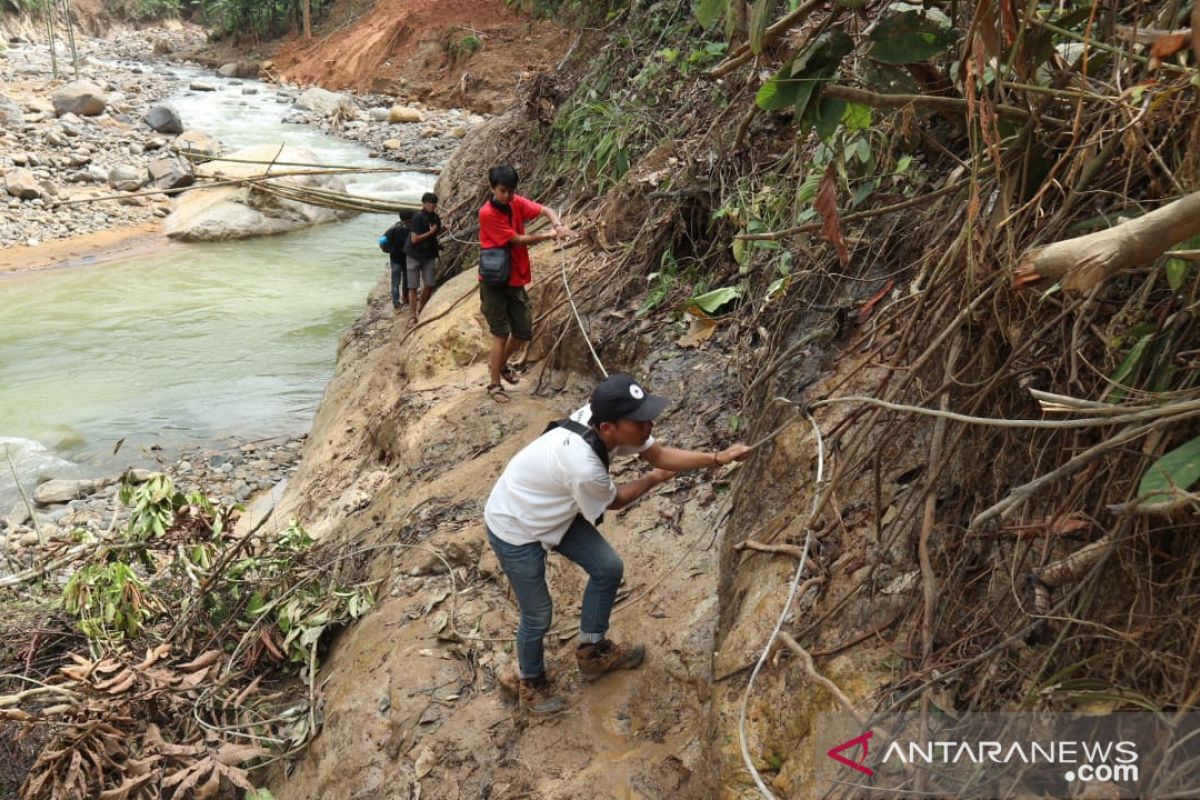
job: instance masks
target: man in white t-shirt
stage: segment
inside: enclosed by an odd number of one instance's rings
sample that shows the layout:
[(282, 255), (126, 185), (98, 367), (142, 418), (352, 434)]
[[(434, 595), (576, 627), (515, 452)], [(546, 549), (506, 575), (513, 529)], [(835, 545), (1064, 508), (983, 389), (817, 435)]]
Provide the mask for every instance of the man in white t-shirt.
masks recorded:
[[(749, 457), (750, 448), (741, 442), (719, 452), (689, 451), (662, 446), (651, 435), (653, 422), (670, 401), (645, 391), (631, 376), (614, 373), (594, 390), (590, 403), (525, 447), (510, 461), (491, 493), (483, 512), (489, 540), (513, 588), (521, 613), (516, 645), (520, 680), (517, 688), (521, 706), (533, 713), (554, 713), (567, 704), (555, 694), (545, 669), (542, 638), (552, 625), (552, 602), (545, 578), (545, 553), (552, 548), (582, 567), (589, 575), (581, 613), (577, 663), (586, 680), (614, 670), (636, 668), (645, 657), (644, 647), (617, 644), (606, 637), (611, 610), (624, 571), (621, 559), (594, 526), (605, 510), (623, 508), (682, 470), (717, 467)], [(655, 468), (646, 475), (617, 487), (608, 473), (609, 457), (639, 455)]]

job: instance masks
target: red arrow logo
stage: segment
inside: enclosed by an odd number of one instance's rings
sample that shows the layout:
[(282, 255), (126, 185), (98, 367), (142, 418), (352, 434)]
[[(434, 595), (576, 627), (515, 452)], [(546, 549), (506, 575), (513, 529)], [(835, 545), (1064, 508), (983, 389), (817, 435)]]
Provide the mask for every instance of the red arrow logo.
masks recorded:
[[(836, 746), (827, 751), (827, 755), (842, 764), (870, 776), (874, 776), (874, 771), (863, 763), (868, 755), (869, 747), (868, 743), (874, 734), (871, 730), (861, 735)], [(861, 760), (852, 760), (841, 754), (845, 751), (857, 747), (862, 747)]]

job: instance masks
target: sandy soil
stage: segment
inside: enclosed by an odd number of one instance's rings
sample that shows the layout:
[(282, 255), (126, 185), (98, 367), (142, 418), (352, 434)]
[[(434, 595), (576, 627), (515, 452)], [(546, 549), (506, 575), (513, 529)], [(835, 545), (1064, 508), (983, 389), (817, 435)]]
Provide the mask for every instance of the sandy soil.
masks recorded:
[(100, 264), (119, 258), (125, 258), (177, 246), (163, 235), (161, 220), (134, 226), (100, 231), (66, 239), (46, 242), (36, 247), (11, 247), (0, 250), (0, 273), (22, 272), (54, 268)]

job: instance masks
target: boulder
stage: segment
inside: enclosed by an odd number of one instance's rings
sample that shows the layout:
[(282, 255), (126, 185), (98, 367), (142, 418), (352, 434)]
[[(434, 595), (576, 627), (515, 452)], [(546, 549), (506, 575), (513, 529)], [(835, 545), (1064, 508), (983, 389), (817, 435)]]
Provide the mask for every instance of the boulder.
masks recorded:
[(109, 186), (119, 191), (136, 191), (142, 188), (147, 182), (147, 175), (145, 169), (128, 165), (120, 165), (111, 169), (108, 174), (107, 179)]
[(403, 143), (397, 139), (389, 139), (384, 141), (382, 145), (385, 150), (392, 151), (400, 150), (403, 146)]
[(311, 111), (326, 117), (331, 116), (340, 111), (353, 112), (353, 105), (349, 97), (344, 94), (332, 92), (318, 87), (307, 89), (296, 101), (296, 106), (302, 109)]
[(393, 124), (402, 123), (421, 123), (425, 121), (425, 116), (423, 112), (418, 109), (404, 106), (397, 105), (390, 108), (388, 114), (388, 122)]
[(41, 198), (44, 194), (43, 189), (33, 173), (25, 168), (11, 170), (5, 177), (5, 187), (8, 194), (23, 200), (31, 200)]
[(181, 134), (184, 130), (179, 114), (171, 105), (163, 103), (152, 106), (143, 118), (146, 124), (155, 131), (160, 133)]
[(60, 117), (68, 113), (80, 116), (96, 116), (103, 113), (108, 102), (108, 97), (101, 88), (90, 82), (81, 80), (68, 83), (62, 87), (51, 96), (55, 112)]
[(218, 142), (212, 137), (198, 130), (187, 130), (172, 142), (171, 148), (176, 151), (192, 151), (206, 155), (215, 156), (219, 154), (220, 147)]
[(224, 64), (218, 69), (218, 73), (225, 77), (236, 78), (257, 78), (260, 71), (260, 67), (259, 63), (251, 61), (238, 61)]
[(183, 159), (167, 157), (161, 157), (149, 161), (148, 168), (150, 181), (155, 188), (166, 190), (180, 189), (192, 185), (194, 181), (194, 176), (190, 164)]
[(42, 506), (54, 504), (65, 503), (71, 500), (87, 496), (102, 487), (102, 482), (91, 480), (80, 480), (54, 479), (43, 483), (37, 486), (33, 495), (34, 502)]
[(189, 83), (189, 88), (194, 91), (209, 92), (214, 92), (218, 88), (214, 85), (200, 80), (196, 80)]
[(369, 114), (371, 120), (379, 122), (387, 121), (389, 117), (390, 112), (389, 108), (378, 107), (370, 109)]
[(0, 93), (0, 127), (18, 127), (24, 124), (24, 116), (21, 108), (14, 102), (6, 96)]
[(259, 90), (254, 87), (242, 87), (241, 94), (245, 96), (257, 95)]
[[(220, 241), (286, 232), (318, 224), (348, 218), (351, 213), (275, 197), (248, 186), (221, 186), (196, 188), (180, 196), (164, 227), (169, 237), (186, 241)], [(269, 144), (239, 149), (230, 158), (264, 163), (221, 162), (217, 165), (196, 167), (199, 174), (213, 175), (218, 168), (223, 175), (234, 177), (249, 177), (263, 174), (266, 162), (276, 159), (281, 161), (321, 163), (317, 154), (302, 148)], [(344, 192), (346, 187), (338, 177), (327, 175), (302, 175), (278, 179), (292, 185)]]

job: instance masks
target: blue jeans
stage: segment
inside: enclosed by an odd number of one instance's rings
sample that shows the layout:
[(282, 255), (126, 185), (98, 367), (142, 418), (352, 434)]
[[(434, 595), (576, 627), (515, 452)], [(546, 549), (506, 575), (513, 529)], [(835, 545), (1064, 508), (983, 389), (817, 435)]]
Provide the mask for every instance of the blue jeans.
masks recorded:
[[(521, 678), (533, 678), (545, 672), (543, 638), (551, 628), (553, 609), (551, 597), (545, 578), (546, 552), (540, 543), (513, 545), (503, 541), (488, 530), (488, 539), (513, 589), (520, 611), (520, 621), (517, 632), (516, 649)], [(623, 575), (623, 562), (599, 532), (581, 516), (576, 516), (557, 548), (558, 552), (583, 568), (590, 577), (584, 593), (580, 623), (580, 641), (585, 644), (600, 641), (607, 631), (614, 600)]]
[(391, 298), (393, 306), (397, 306), (403, 303), (401, 292), (407, 292), (406, 267), (405, 257), (401, 255), (401, 262), (389, 259), (391, 283)]

